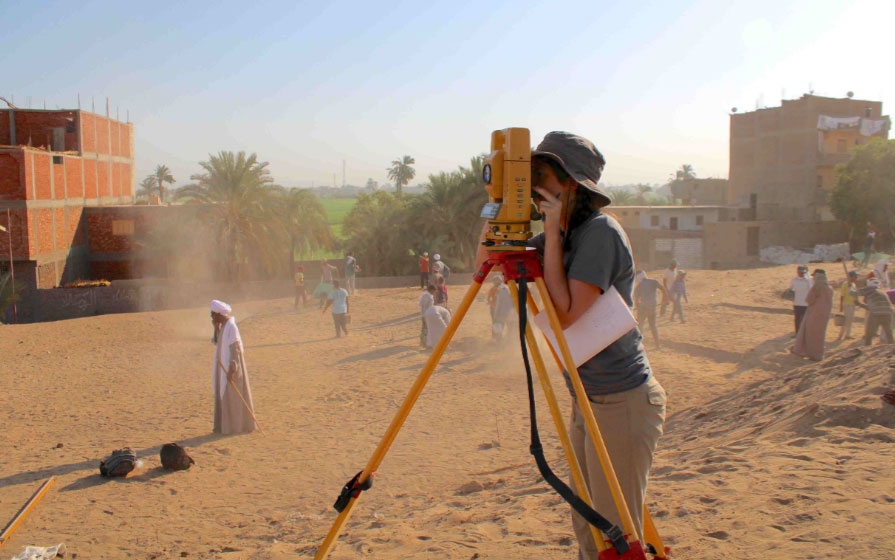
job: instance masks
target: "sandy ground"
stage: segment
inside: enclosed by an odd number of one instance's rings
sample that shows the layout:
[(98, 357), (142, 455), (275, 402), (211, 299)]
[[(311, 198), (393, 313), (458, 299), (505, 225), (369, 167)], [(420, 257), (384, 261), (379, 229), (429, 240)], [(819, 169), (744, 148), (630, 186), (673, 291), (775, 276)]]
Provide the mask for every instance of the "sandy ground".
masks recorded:
[[(36, 325), (0, 326), (0, 523), (5, 523), (43, 480), (55, 474), (55, 486), (0, 552), (8, 557), (26, 544), (49, 545), (64, 542), (76, 558), (286, 558), (311, 556), (336, 517), (331, 506), (343, 483), (365, 465), (428, 355), (418, 349), (417, 289), (365, 291), (353, 298), (351, 336), (335, 340), (330, 317), (313, 308), (293, 312), (290, 300), (236, 304), (259, 418), (266, 435), (212, 436), (211, 335), (207, 308), (99, 317)], [(892, 347), (831, 344), (824, 362), (807, 362), (788, 354), (792, 321), (787, 302), (778, 297), (792, 274), (792, 267), (742, 271), (691, 271), (686, 325), (661, 321), (662, 349), (647, 346), (656, 375), (669, 391), (669, 416), (652, 473), (648, 505), (676, 558), (889, 558), (895, 542), (891, 529), (895, 511), (895, 409), (879, 399), (894, 366)], [(363, 496), (332, 558), (575, 558), (568, 508), (540, 479), (528, 449), (527, 399), (518, 347), (491, 345), (486, 303), (476, 303), (377, 473), (375, 487)], [(145, 467), (127, 478), (107, 481), (97, 475), (101, 456), (126, 444), (139, 452)], [(189, 472), (168, 473), (160, 468), (158, 446), (171, 440), (184, 444), (197, 463)], [(541, 429), (550, 461), (563, 476), (568, 472), (544, 402), (539, 396)], [(553, 366), (554, 385), (567, 416), (570, 401)], [(828, 265), (833, 280), (841, 279), (840, 265)], [(464, 290), (450, 291), (454, 307)], [(831, 322), (828, 341), (839, 334)]]

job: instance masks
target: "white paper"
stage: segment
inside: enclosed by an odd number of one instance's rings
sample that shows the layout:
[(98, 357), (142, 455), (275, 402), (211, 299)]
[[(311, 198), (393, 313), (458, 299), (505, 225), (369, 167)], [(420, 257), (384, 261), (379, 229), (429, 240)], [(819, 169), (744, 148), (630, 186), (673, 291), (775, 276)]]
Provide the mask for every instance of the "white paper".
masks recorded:
[[(563, 331), (574, 361), (577, 368), (638, 325), (630, 308), (614, 286), (599, 296), (596, 301), (578, 320)], [(548, 318), (546, 311), (541, 311), (534, 319), (534, 323), (543, 333), (558, 355), (561, 354)]]

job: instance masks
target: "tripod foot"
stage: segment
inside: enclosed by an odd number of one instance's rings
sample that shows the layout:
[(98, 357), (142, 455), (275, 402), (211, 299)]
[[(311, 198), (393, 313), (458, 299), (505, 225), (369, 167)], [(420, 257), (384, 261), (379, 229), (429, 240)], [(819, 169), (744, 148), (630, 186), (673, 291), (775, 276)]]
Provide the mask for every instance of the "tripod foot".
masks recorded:
[(598, 560), (647, 560), (646, 554), (641, 543), (637, 541), (629, 543), (630, 549), (626, 552), (620, 555), (615, 548), (611, 547), (606, 550), (599, 552), (598, 556)]

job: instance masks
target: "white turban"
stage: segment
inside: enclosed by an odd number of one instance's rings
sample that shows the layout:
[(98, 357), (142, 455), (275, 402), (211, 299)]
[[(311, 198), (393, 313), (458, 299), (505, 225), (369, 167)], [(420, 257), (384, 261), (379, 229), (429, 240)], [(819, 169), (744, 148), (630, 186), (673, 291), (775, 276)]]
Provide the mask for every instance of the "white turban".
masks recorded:
[(232, 310), (231, 306), (224, 302), (217, 300), (213, 300), (211, 303), (211, 311), (225, 316), (229, 316)]
[(440, 255), (435, 253), (434, 258), (436, 261), (440, 260)]
[(881, 287), (881, 283), (879, 279), (874, 278), (867, 280), (867, 286), (873, 289), (877, 289)]

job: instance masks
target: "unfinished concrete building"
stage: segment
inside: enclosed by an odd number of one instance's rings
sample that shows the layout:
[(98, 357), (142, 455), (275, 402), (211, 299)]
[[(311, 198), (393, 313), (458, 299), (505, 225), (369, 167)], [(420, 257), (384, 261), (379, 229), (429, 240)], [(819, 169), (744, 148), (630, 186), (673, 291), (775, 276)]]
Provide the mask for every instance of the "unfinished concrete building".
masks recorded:
[[(130, 204), (134, 202), (133, 125), (82, 110), (41, 110), (6, 108), (0, 110), (0, 222), (11, 230), (13, 257), (17, 282), (27, 289), (56, 287), (67, 281), (90, 277), (86, 208)], [(110, 222), (109, 228), (120, 234), (126, 234), (127, 224)], [(0, 235), (0, 254), (6, 256), (8, 251), (7, 235)], [(11, 212), (10, 224), (6, 223), (6, 208)], [(0, 270), (6, 270), (8, 265), (3, 258)]]
[(834, 165), (847, 162), (850, 150), (876, 136), (887, 139), (890, 125), (889, 117), (882, 115), (882, 102), (843, 98), (829, 98), (807, 94), (796, 100), (783, 100), (780, 107), (766, 108), (730, 116), (730, 204), (745, 209), (743, 217), (755, 221), (829, 221), (834, 219), (828, 208), (829, 195), (835, 183)]

